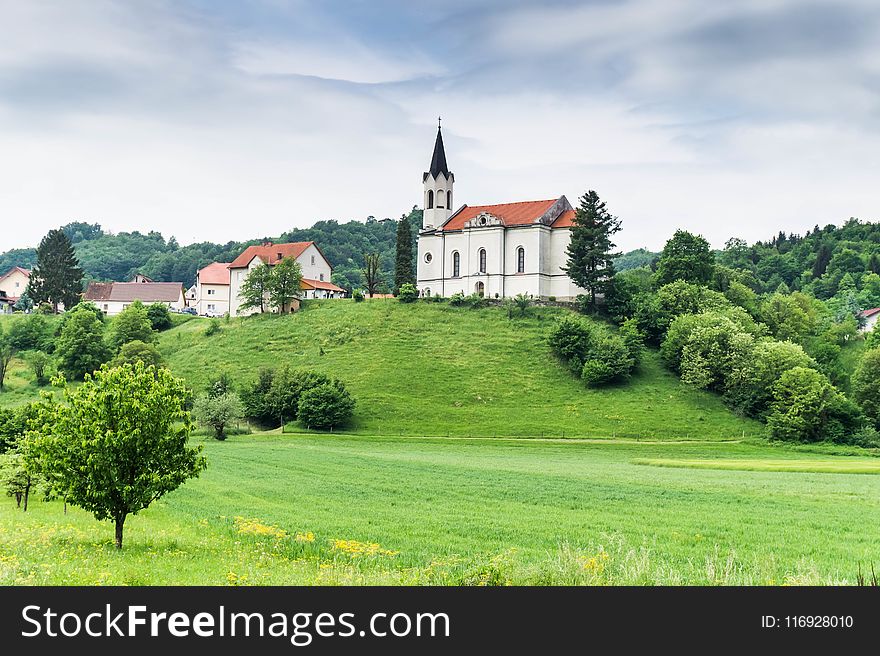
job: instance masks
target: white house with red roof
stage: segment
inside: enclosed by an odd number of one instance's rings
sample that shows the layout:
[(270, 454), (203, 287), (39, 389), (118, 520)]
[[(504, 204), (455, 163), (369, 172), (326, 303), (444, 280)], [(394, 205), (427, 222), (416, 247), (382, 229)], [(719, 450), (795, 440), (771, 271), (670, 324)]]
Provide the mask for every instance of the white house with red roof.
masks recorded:
[(131, 305), (134, 301), (139, 301), (146, 305), (157, 303), (164, 304), (174, 311), (182, 311), (186, 306), (184, 285), (180, 282), (156, 282), (138, 273), (130, 282), (90, 282), (82, 297), (82, 301), (92, 303), (109, 316), (115, 316)]
[(313, 241), (278, 244), (269, 242), (256, 246), (250, 246), (228, 265), (229, 275), (229, 311), (231, 316), (241, 316), (259, 312), (259, 308), (244, 310), (240, 309), (243, 302), (240, 296), (241, 287), (250, 272), (262, 264), (273, 266), (285, 258), (292, 257), (300, 264), (302, 275), (302, 292), (304, 298), (336, 298), (344, 295), (346, 291), (331, 282), (332, 268), (318, 246)]
[(21, 267), (15, 266), (1, 276), (0, 277), (0, 303), (2, 303), (1, 311), (11, 311), (12, 306), (16, 303), (27, 288), (29, 281), (31, 272)]
[(194, 288), (194, 298), (191, 304), (196, 310), (199, 315), (210, 316), (221, 316), (229, 312), (229, 300), (230, 278), (229, 263), (214, 262), (204, 267), (197, 272)]
[(859, 330), (863, 333), (872, 332), (880, 318), (880, 308), (865, 309), (859, 313), (863, 323)]
[(574, 210), (565, 196), (551, 199), (478, 206), (463, 205), (454, 211), (454, 174), (448, 169), (441, 131), (438, 127), (430, 169), (423, 174), (424, 200), (423, 224), (418, 239), (417, 286), (421, 295), (451, 296), (457, 292), (503, 298), (524, 294), (537, 298), (555, 297), (560, 300), (571, 300), (586, 291), (573, 283), (563, 270), (567, 260), (566, 250), (569, 242)]

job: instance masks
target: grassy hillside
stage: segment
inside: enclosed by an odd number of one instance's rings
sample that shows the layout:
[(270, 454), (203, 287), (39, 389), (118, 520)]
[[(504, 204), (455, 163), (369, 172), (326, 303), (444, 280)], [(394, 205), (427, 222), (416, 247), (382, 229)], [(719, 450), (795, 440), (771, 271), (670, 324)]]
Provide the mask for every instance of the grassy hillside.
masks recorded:
[(700, 439), (738, 438), (761, 434), (760, 424), (730, 414), (717, 396), (687, 387), (662, 368), (655, 353), (648, 353), (640, 373), (628, 384), (589, 390), (553, 357), (545, 340), (556, 316), (568, 310), (553, 308), (531, 308), (529, 317), (510, 320), (501, 308), (470, 309), (438, 304), (402, 304), (393, 300), (358, 303), (337, 300), (309, 302), (303, 312), (289, 316), (263, 316), (225, 322), (219, 334), (205, 336), (205, 321), (192, 321), (163, 334), (159, 345), (172, 370), (198, 389), (221, 371), (227, 371), (238, 384), (255, 379), (260, 367), (286, 365), (318, 369), (344, 380), (358, 401), (354, 432), (385, 435), (472, 436), (574, 436)]
[[(854, 583), (858, 572), (880, 564), (880, 475), (821, 473), (833, 458), (811, 450), (728, 443), (680, 444), (665, 442), (387, 438), (338, 436), (236, 436), (224, 443), (204, 439), (210, 468), (203, 475), (126, 522), (126, 548), (119, 554), (113, 547), (113, 528), (74, 508), (65, 516), (60, 503), (34, 500), (28, 513), (17, 512), (11, 499), (0, 498), (0, 584), (331, 584), (335, 583), (744, 584)], [(723, 466), (753, 468), (757, 462), (790, 463), (802, 473), (685, 468), (708, 459)], [(685, 467), (639, 465), (643, 457), (664, 465), (680, 460)], [(869, 460), (838, 457), (840, 463)]]

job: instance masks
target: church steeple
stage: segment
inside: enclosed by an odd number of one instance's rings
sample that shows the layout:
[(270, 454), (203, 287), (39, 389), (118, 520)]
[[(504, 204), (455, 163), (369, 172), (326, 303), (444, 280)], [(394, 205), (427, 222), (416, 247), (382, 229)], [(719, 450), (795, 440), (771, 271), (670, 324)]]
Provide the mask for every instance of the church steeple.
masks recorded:
[(440, 123), (440, 119), (438, 117), (438, 129), (429, 171), (423, 174), (424, 199), (423, 220), (423, 230), (433, 229), (442, 225), (450, 217), (453, 200), (454, 175), (448, 168)]

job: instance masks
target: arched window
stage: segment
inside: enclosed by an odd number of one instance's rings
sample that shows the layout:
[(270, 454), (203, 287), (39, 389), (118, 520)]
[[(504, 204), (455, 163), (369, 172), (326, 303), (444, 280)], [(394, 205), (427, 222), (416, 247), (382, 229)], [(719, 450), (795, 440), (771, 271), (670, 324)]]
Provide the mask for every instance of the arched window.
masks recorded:
[(436, 204), (437, 202), (437, 208), (443, 208), (444, 197), (444, 193), (442, 189), (441, 189), (437, 191)]
[(447, 196), (446, 208), (451, 209), (452, 205), (452, 194), (451, 190), (447, 190), (446, 194)]
[(434, 205), (434, 194), (433, 190), (429, 190), (428, 192), (427, 203), (427, 209), (433, 209)]
[(523, 247), (519, 247), (517, 250), (517, 273), (524, 273), (525, 269), (525, 251)]
[(487, 268), (486, 267), (486, 256), (487, 258), (486, 250), (481, 248), (478, 253), (479, 261), (479, 273), (486, 273)]
[(475, 292), (478, 296), (483, 297), (484, 297), (485, 293), (485, 287), (484, 283), (481, 281), (476, 283), (475, 288)]
[(460, 255), (457, 251), (453, 253), (453, 277), (460, 277)]

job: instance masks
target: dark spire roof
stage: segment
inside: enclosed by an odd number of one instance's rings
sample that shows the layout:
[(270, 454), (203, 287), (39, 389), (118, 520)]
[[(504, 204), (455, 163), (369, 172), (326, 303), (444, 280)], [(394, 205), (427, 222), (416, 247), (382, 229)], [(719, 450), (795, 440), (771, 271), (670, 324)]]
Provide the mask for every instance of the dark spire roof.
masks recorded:
[(439, 173), (443, 173), (448, 178), (449, 174), (440, 126), (438, 124), (438, 130), (436, 139), (429, 173), (433, 178), (437, 178)]

